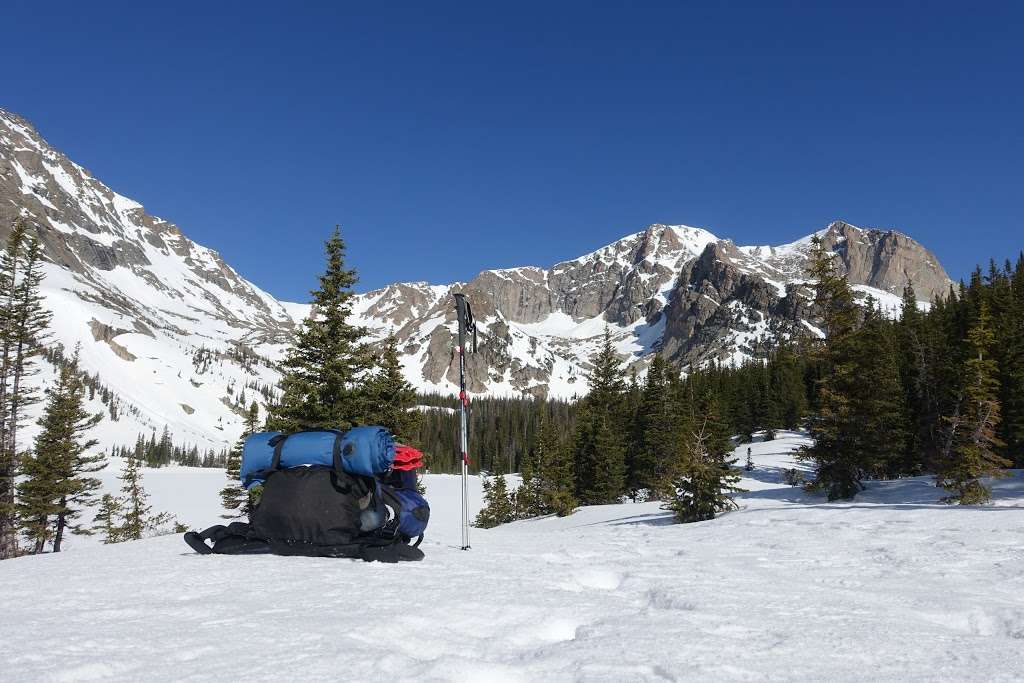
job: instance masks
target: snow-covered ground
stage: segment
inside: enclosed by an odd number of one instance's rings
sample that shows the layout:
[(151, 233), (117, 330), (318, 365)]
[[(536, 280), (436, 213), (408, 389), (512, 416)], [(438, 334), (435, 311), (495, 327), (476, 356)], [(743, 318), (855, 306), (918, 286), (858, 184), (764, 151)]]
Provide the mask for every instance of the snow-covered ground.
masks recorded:
[[(0, 625), (0, 667), (4, 680), (418, 680), (497, 681), (793, 680), (814, 681), (1019, 680), (1024, 678), (1024, 478), (1021, 473), (995, 483), (996, 505), (963, 509), (936, 504), (939, 494), (926, 479), (875, 483), (852, 503), (830, 504), (779, 482), (800, 435), (783, 433), (778, 440), (752, 445), (756, 469), (745, 476), (739, 510), (705, 523), (677, 525), (653, 503), (587, 507), (564, 519), (544, 518), (473, 532), (471, 552), (459, 551), (458, 478), (440, 475), (426, 479), (433, 512), (422, 564), (384, 565), (332, 559), (196, 556), (176, 535), (107, 547), (79, 542), (65, 553), (0, 562), (4, 612)], [(217, 522), (216, 492), (223, 482), (219, 472), (178, 468), (146, 472), (155, 505), (199, 526)], [(737, 450), (742, 466), (746, 447)]]

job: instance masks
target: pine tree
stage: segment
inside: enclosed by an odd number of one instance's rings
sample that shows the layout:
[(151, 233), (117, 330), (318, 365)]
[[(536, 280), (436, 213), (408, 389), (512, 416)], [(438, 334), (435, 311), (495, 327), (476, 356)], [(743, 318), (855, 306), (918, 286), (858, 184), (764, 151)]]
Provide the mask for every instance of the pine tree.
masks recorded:
[(295, 341), (283, 363), (282, 398), (268, 419), (268, 428), (278, 431), (291, 431), (311, 427), (346, 429), (362, 422), (366, 412), (366, 397), (362, 386), (371, 365), (371, 357), (364, 343), (365, 329), (347, 323), (355, 294), (352, 289), (357, 280), (355, 271), (344, 268), (345, 246), (337, 227), (326, 245), (327, 269), (320, 279), (320, 287), (312, 292), (313, 311), (296, 335)]
[(544, 415), (538, 429), (537, 448), (540, 463), (541, 481), (540, 491), (543, 507), (546, 513), (553, 513), (560, 517), (570, 515), (579, 503), (575, 496), (574, 468), (572, 454), (562, 441), (552, 421)]
[(809, 256), (808, 275), (814, 282), (814, 304), (821, 314), (826, 339), (838, 339), (850, 333), (855, 329), (859, 315), (852, 290), (845, 276), (838, 271), (835, 260), (835, 254), (826, 248), (819, 237), (815, 235), (812, 239), (812, 244)]
[(729, 494), (741, 491), (735, 485), (740, 478), (732, 466), (736, 460), (728, 459), (725, 452), (714, 450), (713, 444), (721, 440), (715, 435), (709, 419), (703, 419), (700, 427), (691, 433), (686, 441), (683, 458), (673, 480), (675, 495), (664, 507), (674, 512), (678, 521), (686, 523), (713, 519), (720, 512), (737, 508)]
[(16, 507), (22, 532), (32, 545), (34, 553), (40, 553), (52, 536), (54, 552), (60, 552), (65, 529), (81, 534), (87, 534), (91, 531), (75, 523), (83, 508), (93, 504), (100, 481), (90, 475), (105, 467), (103, 454), (89, 455), (88, 451), (97, 445), (96, 439), (85, 439), (85, 433), (99, 423), (103, 415), (89, 413), (84, 406), (85, 388), (78, 374), (78, 350), (72, 360), (61, 367), (56, 383), (47, 392), (48, 400), (42, 417), (39, 421), (42, 430), (36, 440), (34, 452), (22, 462), (23, 480), (17, 485), (18, 497)]
[(143, 485), (140, 460), (130, 456), (125, 458), (123, 470), (119, 478), (122, 483), (121, 493), (122, 509), (122, 524), (118, 527), (116, 535), (122, 540), (139, 540), (148, 532), (157, 531), (170, 523), (175, 529), (179, 528), (173, 517), (167, 513), (152, 514), (152, 507), (149, 503), (149, 497)]
[(980, 481), (980, 477), (1000, 475), (1002, 467), (1007, 467), (1012, 463), (997, 454), (995, 449), (1004, 444), (995, 436), (1000, 419), (998, 368), (992, 354), (995, 337), (987, 304), (983, 302), (980, 306), (977, 320), (967, 333), (968, 341), (973, 354), (966, 362), (964, 372), (966, 383), (957, 412), (946, 418), (948, 433), (947, 446), (936, 483), (952, 492), (946, 501), (964, 504), (979, 504), (989, 501), (992, 491)]
[(769, 372), (769, 400), (779, 427), (790, 430), (798, 429), (807, 411), (806, 391), (803, 379), (803, 372), (798, 358), (791, 345), (783, 343), (777, 349), (771, 358)]
[(906, 448), (905, 418), (902, 389), (899, 383), (898, 364), (887, 327), (871, 300), (861, 329), (827, 342), (831, 371), (821, 383), (820, 409), (812, 422), (810, 432), (816, 443), (804, 450), (801, 457), (814, 461), (817, 476), (813, 488), (825, 491), (830, 500), (851, 498), (863, 489), (863, 480), (868, 477), (896, 476)]
[[(724, 418), (720, 400), (718, 395), (710, 386), (706, 386), (701, 389), (699, 396), (694, 403), (694, 413), (691, 424), (697, 426), (697, 432), (701, 434), (705, 450), (712, 456), (716, 458), (722, 458), (733, 449), (729, 427)], [(691, 453), (695, 437), (692, 429), (688, 435), (691, 444)]]
[(123, 531), (120, 519), (123, 511), (120, 499), (108, 493), (103, 495), (99, 509), (93, 520), (92, 532), (102, 535), (104, 545), (117, 543), (123, 540), (122, 535)]
[(51, 315), (44, 307), (40, 287), (42, 279), (41, 264), (42, 248), (37, 238), (29, 235), (27, 225), (20, 217), (14, 223), (5, 251), (0, 254), (0, 560), (17, 554), (17, 517), (15, 501), (15, 476), (19, 469), (18, 429), (25, 419), (25, 409), (39, 400), (37, 393), (24, 381), (35, 373), (35, 357), (43, 352), (42, 343)]
[(225, 467), (225, 471), (228, 481), (220, 492), (222, 506), (229, 512), (221, 516), (226, 519), (234, 519), (250, 516), (253, 507), (251, 502), (249, 491), (242, 486), (240, 479), (242, 456), (246, 438), (259, 430), (259, 405), (254, 401), (249, 408), (242, 433), (229, 453)]
[(1000, 361), (1000, 397), (1002, 420), (999, 431), (1000, 439), (1006, 443), (1001, 454), (1014, 461), (1014, 467), (1024, 467), (1024, 252), (1013, 269), (1008, 262), (1006, 266), (1010, 286), (1009, 304), (998, 327), (996, 345), (1003, 352)]
[[(515, 511), (515, 516), (521, 519), (530, 518), (546, 514), (545, 506), (541, 496), (542, 486), (542, 462), (545, 455), (543, 445), (539, 444), (538, 430), (521, 460), (520, 467), (521, 483), (514, 493)], [(543, 408), (539, 407), (537, 411), (540, 415), (540, 419), (543, 420)]]
[(504, 475), (497, 475), (485, 478), (483, 483), (484, 491), (484, 506), (477, 515), (474, 525), (480, 528), (491, 528), (514, 520), (515, 512), (513, 504), (510, 499)]
[(412, 441), (416, 434), (421, 413), (414, 409), (416, 402), (416, 392), (404, 376), (398, 352), (396, 339), (392, 333), (385, 341), (377, 363), (378, 370), (366, 385), (368, 408), (367, 422), (385, 427), (399, 440), (406, 442)]
[(893, 350), (873, 301), (868, 300), (868, 314), (861, 329), (856, 328), (858, 317), (851, 288), (845, 278), (838, 274), (832, 257), (816, 238), (813, 245), (809, 273), (815, 280), (815, 303), (821, 312), (827, 335), (817, 359), (823, 367), (823, 377), (819, 380), (817, 408), (809, 426), (815, 444), (802, 450), (801, 457), (814, 463), (816, 471), (814, 489), (826, 491), (829, 500), (853, 498), (862, 488), (865, 476), (886, 471), (893, 461), (899, 460), (905, 448), (902, 394), (898, 381), (898, 368)]
[(577, 494), (584, 504), (602, 504), (618, 502), (625, 489), (625, 445), (623, 436), (626, 426), (623, 412), (623, 399), (626, 388), (619, 361), (611, 342), (610, 333), (606, 330), (602, 346), (594, 359), (594, 368), (590, 377), (590, 392), (581, 402), (574, 452)]
[(629, 449), (635, 454), (631, 459), (633, 466), (627, 477), (627, 486), (633, 493), (646, 488), (649, 499), (658, 499), (669, 493), (668, 482), (670, 466), (677, 457), (677, 441), (675, 434), (674, 407), (671, 402), (668, 375), (669, 367), (660, 354), (655, 354), (649, 367), (648, 374), (641, 390), (640, 402), (636, 418), (636, 439)]

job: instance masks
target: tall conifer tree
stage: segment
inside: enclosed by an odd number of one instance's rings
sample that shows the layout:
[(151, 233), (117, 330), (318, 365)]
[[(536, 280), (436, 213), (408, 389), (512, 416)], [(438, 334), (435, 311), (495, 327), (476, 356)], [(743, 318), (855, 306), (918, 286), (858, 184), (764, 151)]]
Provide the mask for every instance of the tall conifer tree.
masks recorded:
[(385, 341), (377, 363), (378, 369), (367, 384), (368, 422), (385, 427), (400, 441), (409, 442), (415, 439), (421, 413), (414, 409), (416, 402), (416, 391), (403, 375), (395, 337), (392, 333)]
[(623, 399), (626, 388), (619, 360), (612, 345), (610, 333), (606, 330), (602, 346), (594, 358), (594, 367), (590, 377), (590, 392), (581, 402), (574, 451), (577, 493), (584, 504), (602, 504), (618, 502), (625, 489), (625, 425)]
[(313, 427), (345, 429), (360, 423), (363, 419), (367, 408), (364, 384), (371, 365), (371, 356), (363, 341), (366, 330), (348, 322), (355, 294), (352, 288), (357, 282), (356, 271), (345, 268), (345, 246), (337, 227), (326, 245), (327, 267), (320, 279), (320, 287), (312, 292), (313, 310), (298, 332), (295, 341), (283, 363), (282, 394), (281, 402), (273, 408), (268, 424), (269, 429), (284, 431)]
[(545, 411), (541, 414), (534, 445), (535, 459), (539, 473), (538, 481), (539, 507), (539, 514), (548, 514), (553, 513), (562, 516), (570, 515), (578, 504), (575, 494), (572, 457)]
[(69, 529), (76, 533), (89, 534), (90, 530), (75, 523), (83, 509), (95, 502), (95, 493), (102, 483), (91, 475), (104, 467), (106, 458), (101, 454), (88, 454), (97, 444), (96, 439), (87, 439), (84, 434), (102, 420), (102, 414), (89, 414), (84, 405), (85, 388), (78, 373), (78, 355), (77, 350), (72, 360), (61, 367), (56, 383), (47, 392), (48, 399), (42, 418), (38, 421), (43, 430), (36, 439), (34, 452), (23, 459), (22, 468), (23, 479), (18, 485), (17, 511), (21, 528), (34, 553), (43, 552), (46, 542), (53, 540), (53, 552), (60, 552), (65, 530)]
[(42, 248), (37, 238), (29, 234), (27, 224), (20, 218), (15, 221), (4, 252), (0, 253), (0, 560), (17, 553), (17, 517), (15, 503), (15, 476), (19, 469), (18, 427), (25, 421), (25, 409), (40, 399), (26, 379), (35, 373), (35, 358), (43, 351), (42, 343), (51, 315), (44, 307), (40, 287), (42, 279), (41, 265)]
[(987, 502), (991, 496), (991, 490), (980, 481), (981, 477), (999, 475), (1002, 467), (1007, 467), (1012, 463), (997, 454), (996, 449), (1003, 444), (995, 434), (1000, 421), (998, 367), (992, 353), (995, 337), (992, 327), (992, 318), (984, 301), (980, 306), (977, 320), (967, 333), (972, 355), (965, 363), (965, 385), (962, 399), (953, 415), (947, 417), (948, 439), (937, 480), (939, 485), (952, 491), (946, 501), (964, 504), (977, 504)]
[(631, 459), (633, 466), (628, 474), (627, 486), (633, 492), (646, 488), (650, 499), (658, 499), (670, 492), (669, 479), (671, 465), (677, 459), (678, 453), (674, 407), (671, 401), (668, 372), (669, 367), (660, 354), (655, 354), (648, 369), (648, 373), (642, 388), (637, 417), (636, 440), (629, 446), (634, 455)]
[(122, 539), (121, 517), (122, 513), (121, 499), (108, 493), (103, 495), (99, 508), (93, 520), (92, 532), (101, 534), (103, 544), (119, 543)]
[(154, 527), (156, 523), (164, 519), (164, 515), (153, 516), (148, 494), (145, 490), (143, 483), (140, 460), (130, 455), (124, 458), (123, 470), (119, 478), (122, 483), (121, 493), (122, 509), (122, 523), (117, 531), (117, 536), (122, 540), (137, 540), (142, 538), (146, 532)]

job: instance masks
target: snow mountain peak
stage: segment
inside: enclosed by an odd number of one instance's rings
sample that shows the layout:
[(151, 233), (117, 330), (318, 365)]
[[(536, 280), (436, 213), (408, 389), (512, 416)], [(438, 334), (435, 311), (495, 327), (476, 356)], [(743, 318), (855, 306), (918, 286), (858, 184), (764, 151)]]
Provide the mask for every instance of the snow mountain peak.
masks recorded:
[[(54, 317), (54, 338), (67, 348), (82, 343), (82, 367), (99, 378), (120, 403), (115, 415), (99, 427), (104, 444), (132, 444), (138, 434), (168, 428), (177, 441), (218, 449), (232, 442), (240, 431), (242, 407), (256, 399), (263, 404), (274, 395), (279, 373), (276, 366), (297, 324), (309, 314), (310, 306), (279, 301), (242, 277), (213, 250), (193, 242), (174, 224), (149, 214), (142, 205), (114, 192), (83, 168), (49, 145), (29, 122), (0, 109), (0, 239), (5, 239), (16, 216), (26, 219), (44, 244), (47, 262), (44, 290)], [(458, 378), (452, 355), (455, 323), (450, 294), (459, 291), (469, 294), (480, 328), (480, 353), (467, 357), (471, 392), (569, 397), (586, 393), (589, 359), (607, 330), (624, 362), (642, 373), (653, 353), (659, 352), (681, 367), (712, 360), (738, 361), (765, 354), (775, 342), (815, 325), (804, 274), (811, 237), (776, 246), (739, 246), (700, 227), (656, 223), (588, 253), (553, 265), (483, 270), (467, 283), (400, 282), (357, 296), (352, 320), (368, 329), (374, 342), (396, 335), (407, 379), (423, 391), (453, 392)], [(947, 290), (949, 280), (935, 256), (902, 233), (858, 228), (837, 220), (817, 233), (857, 288), (892, 308), (908, 281), (924, 302)]]

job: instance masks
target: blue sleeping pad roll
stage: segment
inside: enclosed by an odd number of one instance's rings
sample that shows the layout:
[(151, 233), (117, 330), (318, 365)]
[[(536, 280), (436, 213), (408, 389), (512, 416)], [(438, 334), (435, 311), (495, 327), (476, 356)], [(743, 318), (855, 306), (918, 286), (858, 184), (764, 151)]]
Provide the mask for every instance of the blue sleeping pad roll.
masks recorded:
[(263, 483), (264, 479), (258, 474), (270, 469), (273, 458), (274, 448), (269, 444), (270, 440), (280, 435), (280, 432), (261, 432), (252, 434), (244, 441), (242, 461), (240, 471), (240, 480), (245, 488), (249, 488), (254, 485)]
[[(391, 468), (395, 455), (395, 443), (387, 429), (380, 427), (357, 427), (343, 434), (336, 430), (315, 430), (284, 434), (277, 432), (263, 432), (250, 435), (244, 443), (240, 480), (246, 488), (263, 483), (268, 472), (272, 470), (312, 465), (334, 466), (334, 455), (336, 448), (340, 454), (341, 468), (350, 474), (370, 476), (386, 472)], [(279, 461), (275, 463), (274, 456), (277, 448), (281, 450)]]
[(279, 468), (284, 469), (306, 465), (320, 465), (331, 467), (334, 463), (333, 456), (336, 442), (341, 435), (339, 431), (326, 430), (322, 431), (310, 431), (298, 432), (287, 435), (281, 448), (281, 454)]
[(343, 434), (341, 441), (341, 453), (342, 467), (347, 473), (371, 476), (387, 472), (392, 466), (395, 456), (395, 442), (389, 431), (382, 427), (367, 426), (354, 428)]

